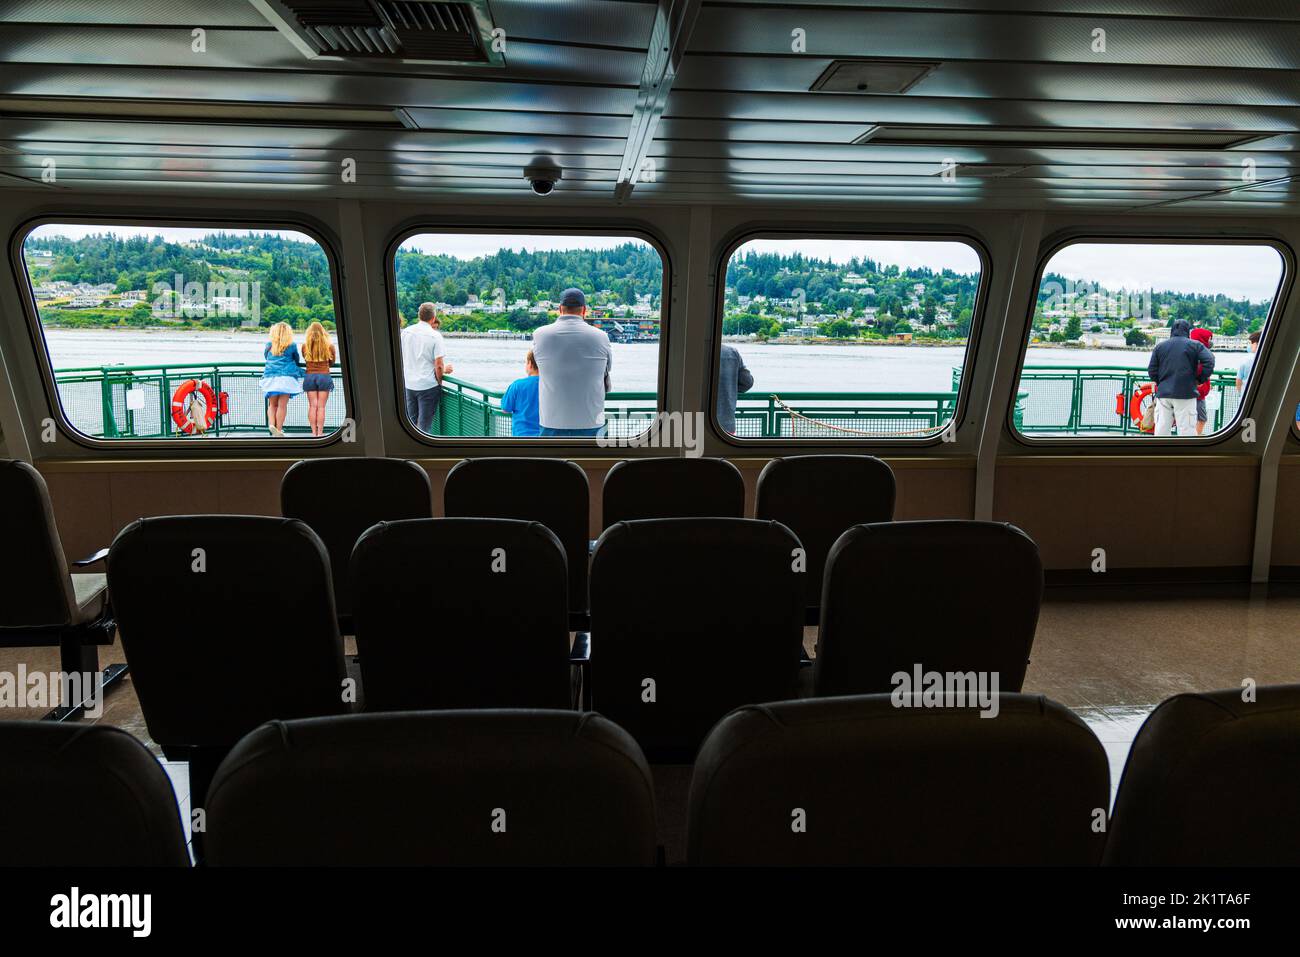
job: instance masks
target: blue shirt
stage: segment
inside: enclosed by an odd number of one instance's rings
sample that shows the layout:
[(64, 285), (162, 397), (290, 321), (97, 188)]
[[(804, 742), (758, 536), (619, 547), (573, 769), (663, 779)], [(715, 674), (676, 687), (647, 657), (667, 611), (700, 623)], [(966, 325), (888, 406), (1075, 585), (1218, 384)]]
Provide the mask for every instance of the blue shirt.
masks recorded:
[(297, 343), (291, 343), (280, 356), (271, 356), (271, 346), (268, 341), (264, 350), (264, 356), (267, 360), (264, 372), (264, 376), (268, 378), (283, 376), (298, 378), (303, 378), (305, 373), (300, 363)]
[(540, 437), (539, 414), (539, 376), (526, 376), (515, 381), (508, 387), (501, 400), (502, 409), (512, 414), (511, 435), (517, 437)]

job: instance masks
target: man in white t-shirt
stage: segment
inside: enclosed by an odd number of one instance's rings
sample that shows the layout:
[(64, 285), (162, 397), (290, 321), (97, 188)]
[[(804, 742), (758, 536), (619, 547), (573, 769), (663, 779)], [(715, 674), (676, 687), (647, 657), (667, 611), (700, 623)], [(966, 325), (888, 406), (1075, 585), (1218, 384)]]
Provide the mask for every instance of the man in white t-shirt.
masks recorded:
[(401, 340), (406, 408), (408, 416), (421, 432), (430, 433), (441, 396), (443, 377), (453, 372), (453, 365), (444, 361), (445, 349), (442, 335), (437, 329), (439, 322), (434, 304), (427, 301), (419, 306), (418, 322), (401, 330)]
[(539, 375), (539, 423), (541, 436), (600, 436), (605, 430), (604, 404), (606, 394), (611, 390), (612, 348), (607, 334), (586, 323), (587, 308), (585, 295), (577, 288), (568, 288), (561, 294), (560, 313), (556, 321), (533, 332), (533, 352)]

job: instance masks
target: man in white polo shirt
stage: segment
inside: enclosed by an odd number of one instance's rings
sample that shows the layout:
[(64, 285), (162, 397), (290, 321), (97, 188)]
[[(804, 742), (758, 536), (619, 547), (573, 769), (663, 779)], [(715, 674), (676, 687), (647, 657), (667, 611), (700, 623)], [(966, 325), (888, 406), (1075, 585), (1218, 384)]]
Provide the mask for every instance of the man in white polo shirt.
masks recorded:
[(612, 348), (607, 334), (586, 323), (587, 307), (584, 292), (570, 287), (561, 294), (560, 313), (556, 321), (533, 332), (533, 352), (539, 374), (539, 424), (542, 437), (600, 436), (605, 428), (604, 406), (606, 394), (611, 390)]
[(430, 433), (441, 395), (443, 377), (453, 371), (452, 365), (444, 361), (445, 350), (442, 334), (435, 328), (438, 322), (434, 303), (427, 302), (419, 305), (418, 322), (401, 330), (401, 340), (405, 393), (405, 403), (408, 416), (421, 432)]

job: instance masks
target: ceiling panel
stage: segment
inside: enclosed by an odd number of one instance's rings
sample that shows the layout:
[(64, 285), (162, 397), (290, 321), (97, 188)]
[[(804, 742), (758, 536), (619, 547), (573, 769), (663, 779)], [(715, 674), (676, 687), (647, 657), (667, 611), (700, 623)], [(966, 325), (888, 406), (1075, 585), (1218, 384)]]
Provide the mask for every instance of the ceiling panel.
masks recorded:
[[(8, 0), (0, 9), (0, 185), (24, 185), (48, 156), (59, 160), (59, 189), (309, 192), (325, 195), (459, 195), (489, 202), (529, 195), (522, 168), (546, 152), (566, 171), (551, 203), (610, 203), (628, 151), (653, 160), (653, 177), (631, 185), (632, 195), (647, 202), (855, 203), (969, 207), (1276, 211), (1299, 204), (1294, 157), (1300, 138), (1300, 4), (1261, 0), (1039, 0), (1028, 13), (1003, 0), (887, 0), (778, 3), (759, 0), (689, 4), (626, 0), (491, 0), (491, 12), (507, 41), (504, 68), (306, 58), (246, 0)], [(808, 92), (836, 58), (872, 58), (939, 64), (902, 94)], [(677, 67), (652, 38), (676, 32), (685, 53)], [(358, 161), (359, 183), (341, 184), (337, 169), (345, 156)], [(1177, 140), (1176, 131), (1219, 140), (1217, 149)], [(1010, 177), (977, 176), (989, 165), (1024, 167)], [(950, 184), (937, 175), (947, 159), (964, 165)], [(190, 30), (206, 29), (207, 53), (192, 51)], [(1107, 31), (1106, 53), (1091, 50), (1095, 28)], [(806, 31), (807, 53), (790, 49), (795, 29)], [(938, 127), (929, 142), (919, 142), (918, 126)], [(632, 131), (652, 131), (643, 152)], [(879, 139), (853, 143), (875, 126)]]

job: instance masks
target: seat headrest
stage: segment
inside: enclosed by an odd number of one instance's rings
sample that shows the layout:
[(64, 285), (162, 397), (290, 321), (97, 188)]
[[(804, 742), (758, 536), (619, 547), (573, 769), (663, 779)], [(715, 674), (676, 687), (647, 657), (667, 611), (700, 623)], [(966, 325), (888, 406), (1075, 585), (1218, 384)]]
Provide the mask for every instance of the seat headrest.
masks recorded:
[(269, 723), (242, 740), (219, 767), (209, 792), (207, 850), (211, 864), (247, 864), (653, 864), (655, 853), (653, 790), (648, 766), (634, 741), (618, 727), (595, 714), (560, 711), (504, 710), (415, 712)]

